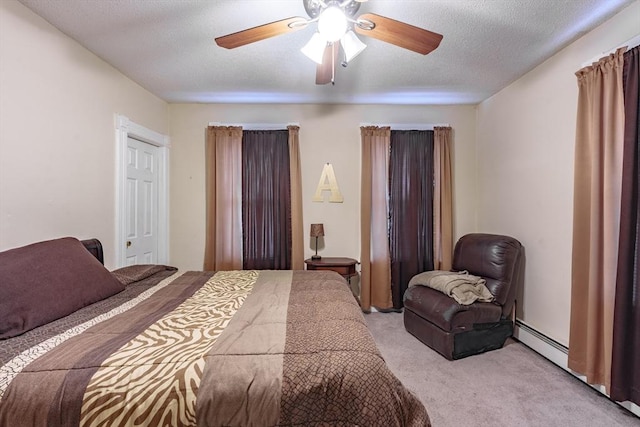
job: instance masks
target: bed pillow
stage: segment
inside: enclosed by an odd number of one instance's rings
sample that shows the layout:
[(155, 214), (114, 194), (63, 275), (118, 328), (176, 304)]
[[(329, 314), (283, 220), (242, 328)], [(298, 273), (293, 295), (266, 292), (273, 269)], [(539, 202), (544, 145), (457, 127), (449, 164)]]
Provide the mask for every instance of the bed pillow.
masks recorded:
[(81, 308), (122, 291), (125, 287), (75, 238), (68, 237), (33, 244), (0, 253), (0, 339), (10, 338), (70, 314)]
[(139, 264), (137, 265), (133, 265), (127, 266), (114, 270), (111, 272), (114, 277), (125, 286), (127, 286), (131, 284), (145, 279), (161, 271), (176, 271), (178, 268), (170, 266), (153, 264)]

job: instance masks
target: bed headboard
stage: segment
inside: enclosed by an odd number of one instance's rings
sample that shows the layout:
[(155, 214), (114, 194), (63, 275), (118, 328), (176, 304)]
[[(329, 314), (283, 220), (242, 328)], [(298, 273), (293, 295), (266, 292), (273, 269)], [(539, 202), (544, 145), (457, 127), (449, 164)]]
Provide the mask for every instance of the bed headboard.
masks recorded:
[(81, 242), (89, 252), (93, 255), (104, 265), (103, 249), (100, 241), (94, 238), (94, 239), (81, 240)]

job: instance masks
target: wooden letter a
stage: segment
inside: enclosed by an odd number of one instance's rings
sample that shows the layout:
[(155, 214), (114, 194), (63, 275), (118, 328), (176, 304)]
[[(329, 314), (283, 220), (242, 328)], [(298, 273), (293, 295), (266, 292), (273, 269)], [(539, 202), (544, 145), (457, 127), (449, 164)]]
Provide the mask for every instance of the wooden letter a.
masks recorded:
[(331, 191), (329, 202), (336, 203), (343, 203), (343, 197), (338, 186), (332, 165), (327, 162), (324, 166), (317, 188), (312, 201), (317, 202), (324, 202), (322, 191)]

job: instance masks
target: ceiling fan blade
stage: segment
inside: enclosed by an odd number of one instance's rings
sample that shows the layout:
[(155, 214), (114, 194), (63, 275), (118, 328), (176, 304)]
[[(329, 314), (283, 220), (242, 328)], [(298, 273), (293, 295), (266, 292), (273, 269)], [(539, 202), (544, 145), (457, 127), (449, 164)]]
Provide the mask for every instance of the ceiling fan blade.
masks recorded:
[(291, 32), (304, 28), (307, 24), (307, 19), (300, 17), (293, 17), (281, 20), (258, 26), (216, 38), (215, 41), (218, 46), (231, 49), (272, 37)]
[(355, 31), (359, 34), (377, 39), (421, 54), (425, 55), (436, 49), (439, 45), (443, 37), (441, 34), (435, 33), (418, 27), (376, 14), (368, 13), (358, 16), (358, 21), (369, 21), (376, 25), (371, 29), (362, 28), (358, 25), (354, 25)]
[(335, 65), (338, 59), (339, 50), (335, 44), (328, 44), (325, 49), (323, 56), (322, 64), (317, 66), (316, 79), (316, 85), (323, 85), (334, 82), (334, 75)]

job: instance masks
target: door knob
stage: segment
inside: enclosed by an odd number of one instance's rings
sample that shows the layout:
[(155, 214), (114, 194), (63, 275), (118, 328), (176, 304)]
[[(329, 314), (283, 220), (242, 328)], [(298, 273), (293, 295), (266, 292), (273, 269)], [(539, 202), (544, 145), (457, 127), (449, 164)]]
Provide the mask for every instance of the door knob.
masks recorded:
[(129, 248), (131, 245), (132, 244), (131, 241), (127, 241), (126, 243), (126, 247)]

